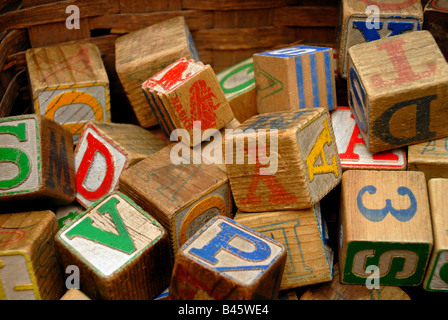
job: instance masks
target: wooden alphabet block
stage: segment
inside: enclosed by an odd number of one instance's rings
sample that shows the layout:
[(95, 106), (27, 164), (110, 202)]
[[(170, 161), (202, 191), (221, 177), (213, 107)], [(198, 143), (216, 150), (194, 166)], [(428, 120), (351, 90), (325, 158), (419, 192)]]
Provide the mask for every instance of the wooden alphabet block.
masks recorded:
[(0, 214), (0, 300), (59, 300), (65, 291), (64, 281), (61, 274), (54, 243), (54, 236), (59, 229), (55, 215), (50, 211), (36, 211), (32, 212)]
[(175, 254), (179, 247), (210, 219), (216, 215), (231, 216), (232, 210), (232, 199), (227, 174), (214, 164), (194, 163), (192, 156), (185, 158), (185, 162), (173, 162), (172, 156), (175, 144), (170, 145), (155, 153), (123, 172), (119, 180), (120, 191), (126, 194), (145, 210), (151, 213), (166, 229), (170, 237), (173, 254)]
[(84, 294), (81, 290), (77, 289), (70, 289), (66, 291), (66, 292), (61, 298), (60, 300), (91, 300), (89, 297)]
[(118, 188), (118, 179), (121, 173), (127, 168), (142, 160), (165, 146), (166, 142), (151, 132), (136, 125), (100, 122), (96, 121), (91, 121), (85, 126), (75, 151), (76, 189), (76, 199), (82, 206), (86, 208), (102, 197)]
[(394, 149), (398, 147), (441, 138), (448, 136), (448, 129), (444, 120), (447, 115), (446, 105), (448, 101), (448, 64), (442, 54), (431, 34), (427, 31), (415, 31), (408, 33), (354, 46), (349, 49), (349, 64), (348, 89), (349, 104), (366, 145), (372, 153)]
[(277, 299), (286, 257), (286, 250), (281, 244), (226, 217), (216, 217), (211, 220), (180, 248), (176, 255), (169, 295), (169, 300), (189, 300), (193, 299), (232, 300)]
[(235, 117), (241, 123), (258, 113), (257, 108), (255, 83), (253, 62), (253, 58), (251, 57), (233, 66), (222, 71), (216, 74), (224, 94), (229, 103)]
[(63, 266), (74, 265), (79, 268), (80, 286), (87, 296), (95, 300), (101, 299), (114, 300), (127, 299), (131, 300), (152, 299), (161, 293), (169, 284), (172, 267), (168, 235), (162, 226), (149, 214), (136, 205), (132, 200), (118, 192), (114, 192), (97, 202), (75, 221), (58, 232), (55, 239), (58, 255)]
[(75, 186), (73, 142), (71, 133), (58, 123), (43, 116), (33, 114), (0, 119), (0, 202), (30, 200), (60, 205), (72, 203), (75, 196)]
[(409, 296), (401, 288), (394, 286), (382, 286), (378, 289), (373, 288), (371, 289), (367, 288), (366, 285), (348, 285), (340, 283), (339, 266), (337, 262), (334, 266), (334, 276), (331, 282), (313, 286), (306, 291), (300, 298), (300, 300), (379, 300), (411, 300)]
[(28, 49), (26, 53), (26, 59), (32, 94), (35, 113), (43, 115), (67, 127), (73, 135), (73, 139), (76, 144), (86, 122), (90, 120), (111, 121), (110, 108), (109, 80), (98, 48), (95, 44), (84, 43)]
[(200, 61), (200, 58), (187, 25), (183, 16), (178, 16), (129, 33), (118, 38), (115, 44), (116, 70), (130, 103), (141, 126), (145, 128), (159, 124), (147, 102), (141, 88), (143, 82), (177, 60), (183, 57)]
[(448, 200), (446, 196), (446, 192), (448, 185), (448, 179), (432, 179), (428, 181), (428, 187), (432, 222), (434, 238), (434, 247), (423, 284), (423, 288), (428, 291), (448, 292), (448, 207)]
[[(194, 146), (212, 135), (215, 131), (220, 129), (234, 119), (232, 110), (220, 86), (217, 78), (211, 66), (192, 60), (181, 58), (144, 82), (142, 87), (149, 103), (167, 137), (170, 137), (175, 129), (182, 129), (187, 131), (189, 135), (189, 141), (183, 143)], [(197, 131), (200, 139), (194, 137), (193, 131)]]
[(298, 211), (289, 211), (253, 213), (245, 213), (238, 211), (234, 218), (235, 221), (248, 227), (262, 234), (275, 240), (283, 245), (288, 253), (281, 283), (280, 290), (284, 290), (329, 281), (333, 278), (333, 250), (330, 245), (330, 239), (326, 223), (321, 213), (320, 205), (318, 204), (312, 208)]
[(339, 107), (331, 113), (332, 122), (342, 168), (343, 170), (352, 169), (372, 169), (387, 170), (405, 170), (407, 164), (406, 149), (400, 148), (373, 154), (368, 150), (361, 135), (352, 113), (349, 107)]
[(423, 19), (423, 10), (421, 2), (417, 0), (405, 0), (401, 1), (391, 0), (372, 1), (366, 0), (343, 0), (340, 2), (338, 36), (339, 58), (338, 60), (339, 64), (338, 68), (339, 74), (342, 78), (347, 79), (349, 72), (349, 65), (348, 51), (352, 46), (414, 31), (421, 30)]
[(55, 213), (58, 223), (60, 229), (61, 229), (65, 226), (71, 224), (77, 217), (83, 213), (84, 213), (84, 209), (76, 200), (72, 203), (64, 206), (60, 206), (55, 209)]
[(370, 276), (378, 278), (379, 285), (408, 286), (416, 286), (422, 283), (426, 268), (433, 245), (433, 241), (430, 212), (425, 178), (422, 172), (398, 171), (381, 171), (349, 170), (343, 173), (341, 195), (341, 207), (339, 227), (339, 255), (340, 277), (341, 282), (345, 284), (366, 284)]
[(299, 210), (312, 207), (334, 188), (341, 180), (341, 168), (338, 153), (328, 110), (323, 108), (314, 108), (291, 112), (282, 112), (257, 115), (246, 121), (231, 134), (226, 135), (225, 139), (226, 155), (226, 167), (233, 195), (237, 208), (245, 212), (259, 212), (285, 210)]
[(329, 47), (324, 47), (302, 46), (300, 45), (291, 47), (259, 53), (253, 55), (257, 101), (257, 107), (259, 114), (264, 113), (321, 107), (331, 110), (337, 107), (336, 98), (336, 89), (334, 71), (333, 49)]
[(445, 58), (448, 62), (448, 2), (445, 0), (430, 0), (424, 9), (424, 16), (423, 29), (428, 31), (432, 34)]
[(435, 178), (448, 178), (448, 138), (442, 138), (444, 139), (439, 139), (408, 146), (408, 170), (413, 171), (420, 171), (424, 173), (427, 180)]

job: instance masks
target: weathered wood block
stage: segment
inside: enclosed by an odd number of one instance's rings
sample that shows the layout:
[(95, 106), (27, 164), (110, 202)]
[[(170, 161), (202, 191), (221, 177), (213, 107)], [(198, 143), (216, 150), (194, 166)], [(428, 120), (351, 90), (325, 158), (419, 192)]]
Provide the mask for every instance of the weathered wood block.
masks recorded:
[(349, 49), (355, 45), (386, 38), (414, 31), (421, 30), (423, 19), (423, 10), (421, 2), (417, 0), (400, 1), (390, 0), (373, 1), (363, 0), (344, 0), (340, 2), (338, 34), (338, 45), (339, 51), (338, 67), (339, 75), (345, 79), (349, 76)]
[(70, 224), (79, 216), (85, 211), (83, 207), (76, 201), (75, 201), (70, 204), (64, 206), (60, 206), (55, 209), (54, 212), (56, 216), (58, 223), (60, 229), (61, 229), (65, 226)]
[(181, 58), (193, 59), (197, 61), (201, 60), (198, 53), (187, 25), (183, 16), (178, 16), (129, 33), (118, 38), (115, 44), (116, 70), (131, 105), (139, 123), (143, 127), (149, 127), (159, 124), (147, 102), (141, 88), (143, 82), (169, 65)]
[(253, 116), (258, 114), (257, 107), (255, 83), (253, 62), (253, 58), (250, 57), (231, 67), (216, 74), (218, 80), (227, 100), (229, 103), (235, 117), (241, 123)]
[(353, 169), (367, 169), (390, 170), (406, 170), (407, 162), (406, 151), (403, 147), (373, 154), (368, 150), (361, 135), (353, 115), (349, 107), (339, 107), (331, 113), (332, 122), (340, 159), (342, 170)]
[(395, 286), (382, 286), (378, 289), (374, 288), (370, 289), (365, 285), (348, 285), (340, 283), (339, 266), (337, 262), (334, 266), (334, 276), (331, 282), (313, 286), (300, 296), (300, 300), (376, 300), (411, 300), (409, 296), (401, 289)]
[(448, 64), (442, 54), (431, 34), (427, 31), (416, 31), (354, 46), (349, 49), (349, 61), (348, 92), (349, 104), (366, 145), (372, 153), (389, 150), (402, 146), (440, 138), (448, 136), (448, 130), (444, 120), (447, 115), (448, 91)]
[(66, 292), (61, 298), (60, 300), (91, 300), (89, 297), (84, 294), (81, 290), (77, 289), (70, 289), (66, 291)]
[(427, 180), (435, 178), (448, 178), (448, 138), (443, 138), (408, 146), (408, 170), (413, 171), (420, 171), (424, 173)]
[(75, 195), (75, 186), (73, 142), (71, 133), (58, 123), (40, 115), (34, 114), (0, 119), (0, 202), (30, 200), (60, 205), (67, 204), (73, 202)]
[(233, 195), (237, 208), (245, 212), (259, 212), (285, 210), (298, 210), (312, 207), (318, 202), (341, 181), (341, 168), (338, 153), (328, 110), (323, 108), (314, 108), (299, 111), (262, 114), (253, 117), (245, 122), (231, 134), (226, 135), (225, 139), (226, 157), (226, 167)]
[(432, 179), (428, 181), (428, 187), (433, 231), (434, 237), (434, 247), (426, 273), (423, 285), (423, 288), (428, 291), (448, 292), (448, 232), (448, 200), (446, 196), (446, 192), (448, 185), (448, 179)]
[(76, 199), (82, 206), (86, 208), (102, 197), (118, 188), (118, 180), (121, 173), (126, 169), (164, 147), (167, 143), (155, 134), (147, 130), (136, 125), (100, 122), (96, 121), (91, 121), (85, 126), (75, 151), (76, 191)]
[(277, 299), (287, 253), (285, 249), (281, 244), (226, 217), (216, 217), (211, 220), (180, 248), (176, 255), (169, 295), (169, 300), (189, 300), (193, 299), (232, 300)]
[(341, 196), (341, 207), (339, 227), (339, 255), (340, 277), (341, 282), (345, 284), (365, 284), (374, 277), (378, 279), (379, 285), (410, 286), (416, 286), (422, 283), (426, 268), (433, 245), (433, 241), (430, 212), (425, 178), (423, 173), (406, 171), (382, 171), (348, 170), (343, 174)]
[(232, 208), (231, 193), (227, 174), (214, 164), (194, 163), (192, 155), (188, 156), (184, 155), (185, 162), (173, 162), (172, 154), (175, 144), (164, 148), (124, 171), (119, 180), (119, 189), (130, 197), (145, 210), (149, 212), (164, 226), (168, 233), (171, 241), (173, 255), (177, 252), (178, 248), (211, 218), (217, 215), (231, 216)]
[(83, 43), (30, 49), (26, 50), (26, 59), (35, 113), (43, 115), (67, 127), (73, 135), (73, 139), (76, 144), (86, 122), (90, 120), (106, 121), (110, 122), (111, 118), (110, 111), (110, 105), (109, 82), (99, 49), (95, 44)]
[(264, 113), (320, 107), (326, 108), (332, 110), (337, 107), (336, 98), (336, 89), (334, 71), (333, 49), (329, 47), (325, 47), (303, 46), (299, 45), (255, 54), (253, 56), (256, 88), (257, 106), (259, 114)]
[(74, 222), (60, 230), (56, 235), (55, 240), (56, 246), (61, 263), (65, 268), (69, 265), (74, 265), (79, 268), (80, 286), (87, 296), (95, 300), (99, 299), (118, 300), (127, 299), (131, 300), (152, 299), (161, 293), (169, 284), (172, 266), (169, 250), (169, 242), (168, 235), (162, 226), (149, 214), (136, 205), (132, 200), (118, 192), (113, 192), (97, 202)]
[[(189, 141), (183, 142), (191, 146), (194, 146), (209, 137), (234, 119), (233, 112), (220, 86), (217, 77), (210, 65), (205, 65), (201, 62), (181, 58), (144, 82), (142, 87), (149, 103), (167, 137), (171, 136), (176, 128), (188, 131)], [(197, 132), (198, 138), (194, 138), (194, 132)]]
[(0, 214), (0, 300), (59, 300), (65, 291), (64, 281), (61, 275), (54, 244), (54, 236), (59, 229), (55, 215), (50, 211), (36, 211), (32, 212)]
[(321, 213), (320, 205), (318, 204), (311, 208), (306, 210), (294, 211), (283, 211), (255, 213), (245, 213), (238, 211), (234, 218), (235, 221), (248, 227), (249, 228), (275, 240), (283, 245), (288, 253), (281, 283), (280, 290), (284, 290), (329, 281), (333, 278), (333, 259), (334, 253), (330, 243), (330, 239), (326, 223)]
[(448, 2), (445, 0), (432, 0), (428, 2), (424, 9), (424, 16), (423, 29), (428, 31), (432, 34), (436, 41), (446, 60), (448, 60)]

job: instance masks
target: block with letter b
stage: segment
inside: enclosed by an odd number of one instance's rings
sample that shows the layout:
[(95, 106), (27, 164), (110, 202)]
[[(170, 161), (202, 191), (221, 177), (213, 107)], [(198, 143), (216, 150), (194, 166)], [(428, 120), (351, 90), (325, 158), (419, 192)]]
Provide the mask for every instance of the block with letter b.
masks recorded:
[[(183, 143), (193, 146), (212, 135), (215, 131), (222, 128), (234, 119), (232, 110), (221, 88), (218, 80), (211, 66), (192, 60), (181, 58), (150, 78), (142, 84), (142, 88), (152, 109), (167, 137), (170, 137), (175, 129), (182, 129), (188, 132), (189, 141)], [(201, 139), (195, 140), (193, 134), (195, 128), (200, 134)]]
[(76, 190), (76, 198), (79, 203), (86, 208), (99, 199), (118, 188), (118, 180), (120, 175), (124, 170), (164, 147), (167, 143), (151, 131), (149, 131), (136, 125), (90, 121), (85, 127), (75, 150)]
[(168, 235), (162, 226), (148, 213), (144, 211), (131, 200), (119, 192), (114, 192), (99, 200), (73, 222), (59, 231), (56, 235), (55, 241), (59, 259), (64, 268), (71, 265), (79, 267), (80, 285), (87, 296), (95, 300), (100, 299), (115, 300), (124, 299), (137, 300), (154, 298), (168, 287), (172, 268)]
[(73, 135), (73, 140), (76, 144), (86, 122), (90, 120), (111, 121), (110, 106), (109, 81), (99, 49), (94, 44), (72, 44), (28, 49), (26, 53), (26, 59), (32, 94), (35, 113), (43, 115), (67, 127)]
[(335, 82), (333, 49), (329, 47), (321, 47), (303, 46), (299, 45), (255, 54), (253, 56), (256, 88), (258, 113), (263, 113), (321, 107), (331, 110), (337, 107), (336, 100), (336, 87)]
[(13, 213), (0, 214), (0, 300), (56, 300), (61, 298), (65, 291), (64, 282), (61, 273), (54, 242), (54, 237), (59, 229), (55, 214), (50, 211), (35, 211), (31, 212)]
[(17, 203), (22, 200), (60, 205), (71, 203), (75, 197), (75, 186), (73, 140), (70, 131), (58, 123), (41, 115), (33, 114), (0, 119), (0, 202), (13, 201)]
[(422, 284), (433, 243), (433, 238), (429, 203), (425, 177), (422, 172), (400, 171), (384, 171), (348, 170), (343, 175), (341, 193), (341, 207), (339, 227), (339, 255), (340, 277), (341, 282), (345, 284), (364, 284), (372, 277), (377, 277), (380, 285), (407, 286), (416, 286)]
[(216, 217), (211, 220), (180, 248), (176, 255), (169, 295), (169, 299), (174, 300), (208, 299), (217, 300), (241, 300), (264, 299), (276, 299), (278, 294), (286, 259), (286, 249), (279, 243), (226, 217)]
[(349, 49), (348, 99), (351, 110), (367, 147), (373, 153), (394, 149), (398, 147), (441, 138), (448, 136), (448, 129), (443, 119), (448, 115), (446, 105), (448, 101), (448, 64), (442, 54), (431, 34), (427, 31), (416, 31), (354, 46)]
[(236, 205), (242, 212), (259, 212), (283, 210), (298, 210), (312, 207), (334, 188), (340, 181), (342, 173), (336, 143), (328, 110), (323, 108), (314, 108), (297, 111), (262, 114), (253, 117), (245, 122), (232, 133), (225, 136), (226, 160), (226, 167)]
[(342, 78), (346, 79), (349, 73), (348, 60), (348, 51), (352, 46), (414, 31), (421, 30), (423, 21), (423, 10), (421, 2), (417, 0), (383, 0), (379, 1), (357, 0), (342, 0), (340, 6), (339, 15), (340, 13), (339, 24), (338, 45), (339, 49), (338, 70)]

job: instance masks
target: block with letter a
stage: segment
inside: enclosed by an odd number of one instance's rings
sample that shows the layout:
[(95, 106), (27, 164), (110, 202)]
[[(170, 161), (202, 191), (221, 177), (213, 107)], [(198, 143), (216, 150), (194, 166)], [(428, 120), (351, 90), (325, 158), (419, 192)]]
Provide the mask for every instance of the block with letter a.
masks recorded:
[(222, 300), (277, 299), (286, 258), (286, 250), (280, 243), (238, 223), (226, 217), (216, 217), (211, 220), (180, 248), (176, 255), (169, 295), (169, 299), (176, 300), (207, 299)]

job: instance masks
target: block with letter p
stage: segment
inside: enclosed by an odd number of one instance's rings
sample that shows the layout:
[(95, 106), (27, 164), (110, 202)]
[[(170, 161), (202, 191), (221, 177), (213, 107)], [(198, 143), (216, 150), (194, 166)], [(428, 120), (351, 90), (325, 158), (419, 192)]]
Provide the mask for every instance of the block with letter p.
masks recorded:
[(427, 31), (415, 31), (409, 33), (353, 46), (349, 50), (348, 98), (350, 107), (364, 141), (369, 150), (373, 153), (394, 149), (398, 147), (441, 138), (448, 136), (448, 129), (444, 120), (448, 113), (446, 106), (448, 102), (448, 64), (442, 54), (431, 34)]
[(286, 250), (281, 244), (269, 238), (226, 217), (216, 217), (211, 220), (180, 248), (176, 255), (169, 295), (169, 299), (175, 300), (192, 299), (231, 300), (277, 299), (286, 258)]
[(380, 285), (411, 286), (416, 286), (422, 283), (433, 244), (433, 237), (428, 196), (424, 174), (420, 172), (402, 171), (383, 171), (349, 170), (343, 173), (341, 193), (341, 207), (339, 227), (339, 255), (340, 277), (341, 282), (345, 284), (365, 284), (368, 279), (377, 278)]

